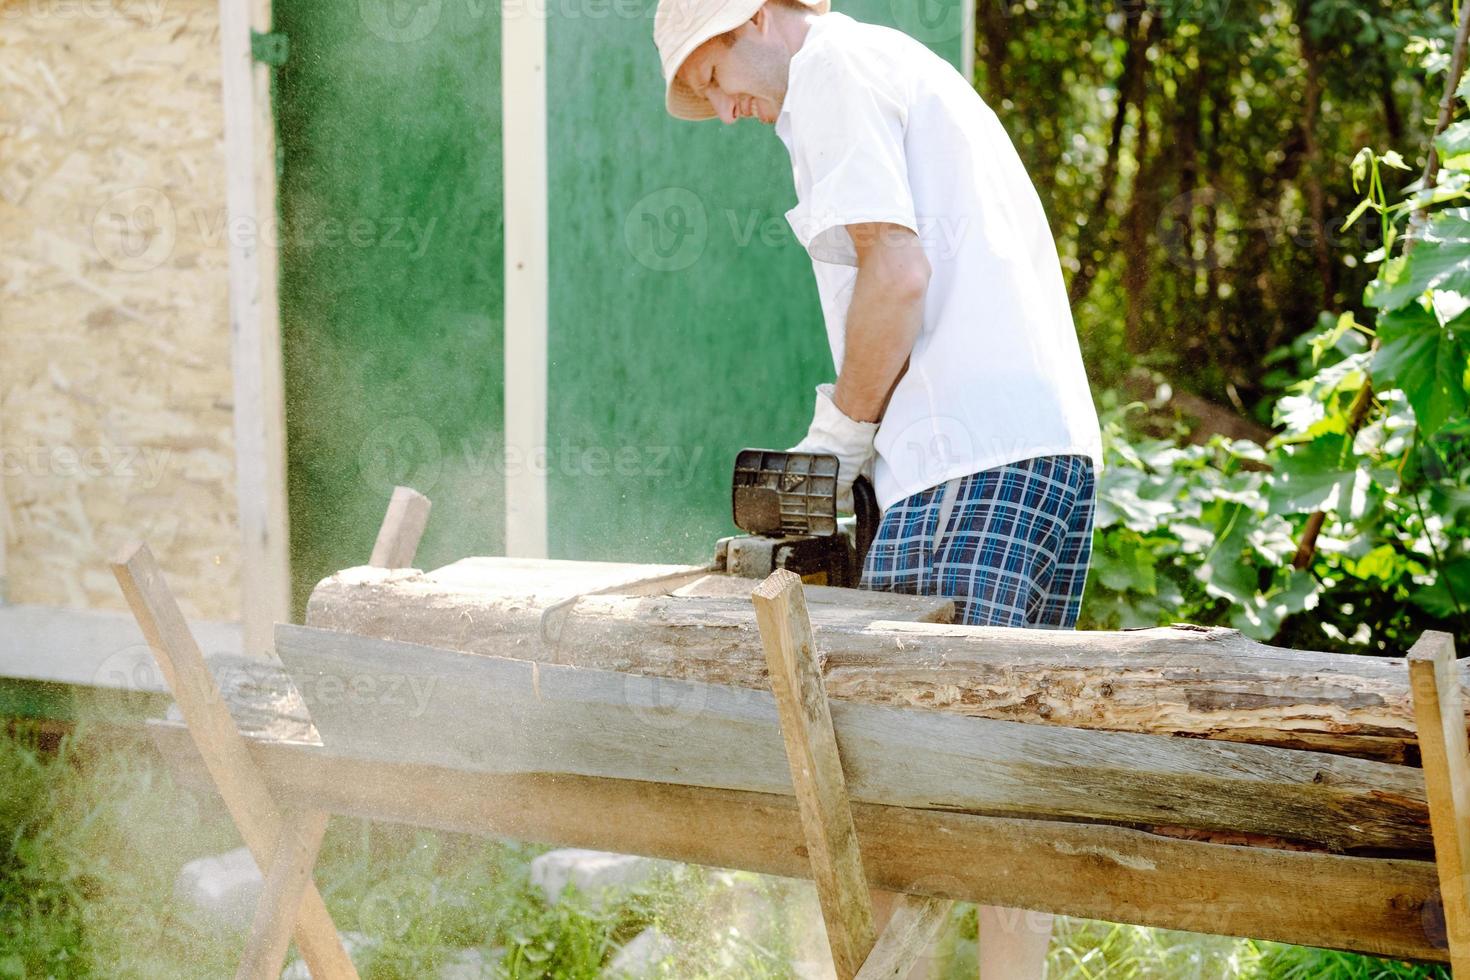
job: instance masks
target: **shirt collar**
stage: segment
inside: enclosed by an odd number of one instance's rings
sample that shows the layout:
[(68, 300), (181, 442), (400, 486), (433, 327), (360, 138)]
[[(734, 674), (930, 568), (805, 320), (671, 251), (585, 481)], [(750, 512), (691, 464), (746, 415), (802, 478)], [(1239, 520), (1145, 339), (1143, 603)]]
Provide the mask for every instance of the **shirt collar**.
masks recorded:
[[(845, 14), (835, 11), (829, 12), (812, 18), (802, 46), (793, 56), (790, 63), (790, 74), (794, 75), (796, 66), (801, 57), (809, 48), (816, 37), (830, 26), (836, 24), (836, 19), (851, 20)], [(787, 98), (783, 99), (782, 107), (775, 126), (779, 135), (782, 121), (788, 114), (789, 97), (790, 93), (788, 87)]]

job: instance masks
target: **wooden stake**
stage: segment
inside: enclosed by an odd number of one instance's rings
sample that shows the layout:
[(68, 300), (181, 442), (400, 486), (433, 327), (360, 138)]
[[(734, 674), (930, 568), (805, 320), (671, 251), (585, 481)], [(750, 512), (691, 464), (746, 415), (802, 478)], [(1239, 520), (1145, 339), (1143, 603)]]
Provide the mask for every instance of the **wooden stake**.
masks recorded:
[(780, 568), (757, 586), (752, 594), (776, 702), (809, 857), (838, 977), (842, 980), (854, 978), (876, 940), (871, 903), (825, 689), (816, 660), (813, 637), (799, 575)]
[(370, 566), (385, 568), (411, 568), (428, 518), (431, 505), (430, 499), (409, 487), (397, 486), (393, 492), (369, 561)]
[(897, 980), (906, 976), (915, 962), (926, 950), (946, 921), (954, 903), (949, 900), (926, 896), (902, 895), (898, 899), (889, 922), (857, 975), (857, 980)]
[[(183, 715), (192, 738), (227, 809), (260, 868), (268, 871), (282, 834), (283, 822), (280, 812), (251, 757), (209, 669), (156, 562), (146, 545), (136, 544), (110, 565)], [(357, 978), (357, 974), (315, 884), (307, 883), (294, 929), (295, 937), (314, 979)]]
[(1453, 637), (1445, 632), (1425, 631), (1407, 657), (1419, 737), (1452, 970), (1463, 978), (1470, 975), (1470, 877), (1470, 762), (1459, 681), (1456, 670)]
[(250, 935), (235, 980), (278, 980), (282, 971), (292, 930), (326, 830), (329, 814), (320, 810), (309, 810), (286, 819), (259, 897)]

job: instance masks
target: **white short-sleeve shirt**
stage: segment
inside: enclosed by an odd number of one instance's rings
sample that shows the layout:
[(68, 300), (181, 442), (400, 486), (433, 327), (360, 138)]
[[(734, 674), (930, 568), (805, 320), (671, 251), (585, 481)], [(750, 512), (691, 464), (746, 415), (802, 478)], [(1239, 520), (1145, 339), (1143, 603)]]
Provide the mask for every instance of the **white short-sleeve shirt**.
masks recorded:
[(845, 225), (870, 222), (896, 223), (917, 233), (932, 269), (921, 326), (906, 373), (895, 389), (876, 436), (875, 488), (882, 508), (957, 476), (1040, 455), (1087, 454), (1101, 472), (1101, 438), (1053, 239), (1036, 191), (998, 118), (953, 67), (903, 32), (830, 13), (815, 18), (803, 45), (792, 59), (787, 95), (774, 128), (790, 153), (798, 202), (785, 216), (812, 260), (835, 366), (841, 371), (847, 314), (857, 273), (855, 249)]

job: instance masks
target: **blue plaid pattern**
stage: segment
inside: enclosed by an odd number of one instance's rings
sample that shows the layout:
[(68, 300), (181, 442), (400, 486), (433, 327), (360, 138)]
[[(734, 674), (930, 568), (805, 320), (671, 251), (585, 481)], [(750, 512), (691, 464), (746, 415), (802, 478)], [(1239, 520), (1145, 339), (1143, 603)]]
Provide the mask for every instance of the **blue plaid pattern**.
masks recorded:
[(1090, 457), (1077, 455), (1035, 457), (957, 478), (945, 527), (939, 528), (946, 483), (921, 491), (889, 507), (884, 514), (866, 559), (860, 587), (879, 591), (950, 597), (956, 602), (956, 623), (1072, 630), (1077, 622), (1091, 554), (1096, 482)]

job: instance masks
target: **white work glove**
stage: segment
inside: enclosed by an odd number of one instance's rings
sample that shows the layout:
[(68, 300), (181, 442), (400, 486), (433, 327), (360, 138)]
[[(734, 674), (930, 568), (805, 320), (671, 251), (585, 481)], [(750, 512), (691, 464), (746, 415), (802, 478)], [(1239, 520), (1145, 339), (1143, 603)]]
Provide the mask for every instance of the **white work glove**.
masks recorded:
[(836, 406), (832, 398), (836, 386), (829, 383), (817, 386), (813, 420), (806, 436), (788, 451), (831, 454), (839, 459), (839, 467), (837, 493), (837, 506), (840, 511), (853, 512), (852, 485), (857, 476), (870, 470), (869, 465), (874, 453), (874, 439), (879, 426), (877, 422), (862, 422), (851, 419)]

